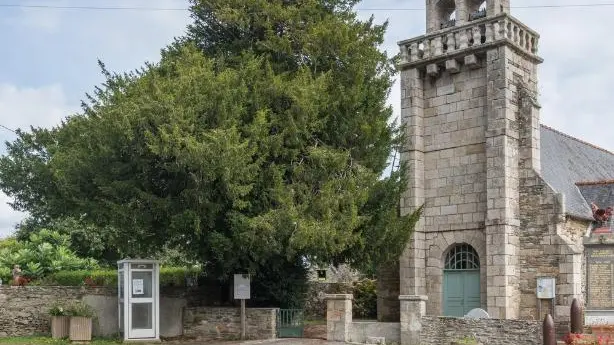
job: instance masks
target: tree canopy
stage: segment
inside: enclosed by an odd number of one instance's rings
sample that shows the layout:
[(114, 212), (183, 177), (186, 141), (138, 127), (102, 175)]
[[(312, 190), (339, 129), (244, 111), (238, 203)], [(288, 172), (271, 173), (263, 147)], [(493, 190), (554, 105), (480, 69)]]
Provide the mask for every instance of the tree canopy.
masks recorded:
[[(0, 188), (15, 200), (14, 208), (31, 213), (33, 225), (70, 217), (105, 232), (104, 242), (125, 256), (152, 256), (162, 247), (180, 248), (190, 257), (203, 261), (206, 271), (221, 279), (238, 272), (249, 272), (261, 277), (263, 287), (276, 279), (302, 280), (305, 261), (324, 264), (348, 263), (359, 269), (397, 258), (405, 246), (420, 212), (401, 217), (398, 204), (406, 185), (405, 166), (382, 178), (392, 151), (404, 142), (400, 129), (390, 124), (392, 109), (385, 104), (395, 73), (391, 59), (379, 49), (386, 26), (358, 20), (351, 8), (357, 1), (329, 0), (193, 0), (191, 10), (194, 21), (186, 35), (162, 50), (161, 60), (132, 73), (112, 74), (101, 65), (106, 81), (83, 105), (83, 112), (69, 117), (58, 127), (20, 132), (17, 141), (8, 144), (8, 154), (0, 159)], [(290, 286), (277, 286), (267, 298), (278, 299)]]

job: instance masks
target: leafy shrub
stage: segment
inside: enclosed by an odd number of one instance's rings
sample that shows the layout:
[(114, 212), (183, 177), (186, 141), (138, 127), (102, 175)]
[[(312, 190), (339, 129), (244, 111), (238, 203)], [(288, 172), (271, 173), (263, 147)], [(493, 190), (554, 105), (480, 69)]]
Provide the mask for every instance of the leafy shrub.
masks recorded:
[(52, 305), (48, 312), (50, 316), (69, 316), (69, 310), (61, 304), (57, 302)]
[(86, 284), (86, 282), (96, 286), (117, 286), (117, 270), (98, 270), (92, 271), (80, 270), (78, 271), (62, 271), (54, 274), (49, 277), (48, 285), (73, 286), (80, 286)]
[(84, 280), (92, 273), (89, 271), (85, 271), (79, 270), (81, 271), (63, 271), (55, 273), (50, 275), (47, 283), (51, 285), (70, 286), (78, 286), (83, 285)]
[(70, 242), (69, 237), (50, 230), (43, 229), (36, 233), (32, 233), (28, 241), (23, 241), (5, 240), (0, 247), (0, 277), (5, 281), (11, 278), (11, 272), (15, 264), (20, 265), (23, 275), (36, 279), (41, 278), (59, 271), (88, 270), (97, 269), (99, 266), (95, 259), (87, 258), (80, 258), (73, 251), (69, 249)]
[(67, 308), (69, 316), (93, 318), (95, 315), (95, 311), (92, 307), (85, 303), (79, 301), (72, 304)]
[[(99, 270), (91, 271), (81, 270), (79, 271), (66, 271), (58, 272), (50, 276), (47, 285), (73, 286), (90, 285), (112, 287), (117, 287), (118, 281), (118, 270)], [(188, 268), (176, 267), (163, 267), (160, 271), (160, 286), (185, 286), (187, 277), (196, 275), (201, 272), (199, 267)]]
[(118, 274), (116, 270), (97, 270), (92, 272), (89, 278), (91, 278), (94, 285), (99, 286), (117, 286), (118, 282)]
[(198, 275), (201, 271), (200, 267), (195, 266), (190, 268), (176, 267), (162, 267), (160, 270), (160, 286), (186, 286), (186, 279)]
[(2, 280), (2, 284), (6, 286), (9, 282), (11, 278), (11, 271), (9, 268), (2, 266), (0, 266), (0, 279)]
[(354, 317), (360, 319), (377, 319), (377, 301), (376, 280), (364, 279), (354, 283), (353, 290), (354, 299), (353, 310)]

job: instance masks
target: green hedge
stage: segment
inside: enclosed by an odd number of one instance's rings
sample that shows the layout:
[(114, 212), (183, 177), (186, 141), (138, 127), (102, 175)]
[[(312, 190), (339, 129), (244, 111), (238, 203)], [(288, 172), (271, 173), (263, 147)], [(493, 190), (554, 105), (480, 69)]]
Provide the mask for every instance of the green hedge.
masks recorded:
[[(78, 286), (92, 284), (96, 286), (117, 287), (117, 270), (103, 270), (87, 271), (84, 270), (80, 271), (64, 271), (55, 273), (45, 278), (40, 285)], [(196, 269), (177, 267), (163, 267), (160, 271), (160, 286), (186, 286), (186, 277), (193, 277), (199, 274), (200, 270)]]

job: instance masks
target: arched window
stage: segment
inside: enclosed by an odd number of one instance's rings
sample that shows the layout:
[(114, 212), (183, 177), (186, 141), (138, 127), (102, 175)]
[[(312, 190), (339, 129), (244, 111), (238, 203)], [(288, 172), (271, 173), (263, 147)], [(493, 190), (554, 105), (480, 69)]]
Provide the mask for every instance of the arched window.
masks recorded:
[(455, 21), (457, 16), (456, 11), (455, 9), (449, 16), (448, 20), (453, 21)]
[(479, 256), (473, 247), (468, 244), (464, 243), (463, 244), (459, 244), (450, 249), (446, 256), (444, 270), (478, 270), (480, 267)]
[(469, 4), (469, 19), (470, 21), (475, 20), (486, 17), (487, 15), (487, 1), (475, 0), (470, 0), (468, 4)]
[(445, 28), (450, 27), (455, 25), (456, 21), (456, 11), (455, 4), (454, 0), (439, 0), (437, 3), (437, 12), (438, 12), (437, 16), (440, 24), (439, 23), (440, 28)]

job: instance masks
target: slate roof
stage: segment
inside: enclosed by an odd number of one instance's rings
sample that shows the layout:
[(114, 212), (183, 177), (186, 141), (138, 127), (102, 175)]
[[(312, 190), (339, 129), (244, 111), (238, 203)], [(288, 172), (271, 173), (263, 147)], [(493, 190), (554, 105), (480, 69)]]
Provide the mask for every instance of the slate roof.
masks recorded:
[(588, 203), (595, 202), (596, 205), (603, 209), (609, 206), (614, 206), (614, 181), (610, 180), (609, 181), (589, 182), (578, 183), (577, 185), (580, 191), (584, 198)]
[(543, 179), (556, 191), (565, 195), (566, 210), (568, 215), (584, 218), (592, 219), (592, 214), (589, 203), (594, 202), (600, 207), (614, 206), (614, 153), (565, 134), (547, 126), (541, 124), (541, 170)]

